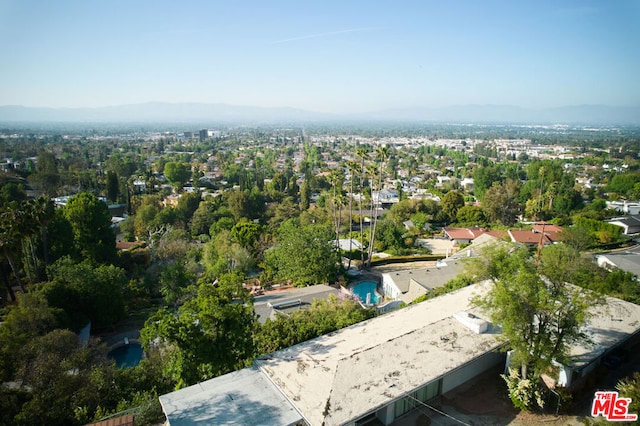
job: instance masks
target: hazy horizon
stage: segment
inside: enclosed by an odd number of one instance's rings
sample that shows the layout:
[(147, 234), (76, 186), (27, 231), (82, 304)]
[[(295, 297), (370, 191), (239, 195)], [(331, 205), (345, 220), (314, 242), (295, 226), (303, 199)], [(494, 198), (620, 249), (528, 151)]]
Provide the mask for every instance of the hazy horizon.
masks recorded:
[(407, 108), (444, 108), (465, 105), (507, 105), (530, 109), (543, 109), (579, 105), (640, 106), (640, 79), (635, 75), (640, 63), (636, 45), (640, 37), (640, 2), (630, 0), (611, 2), (573, 0), (528, 3), (499, 1), (478, 2), (462, 0), (454, 6), (437, 1), (351, 2), (237, 1), (192, 1), (88, 2), (81, 0), (46, 2), (34, 0), (0, 0), (0, 36), (4, 66), (0, 70), (0, 105), (55, 108), (91, 108), (156, 102), (171, 103), (208, 103), (271, 108), (291, 108), (330, 114), (364, 113)]

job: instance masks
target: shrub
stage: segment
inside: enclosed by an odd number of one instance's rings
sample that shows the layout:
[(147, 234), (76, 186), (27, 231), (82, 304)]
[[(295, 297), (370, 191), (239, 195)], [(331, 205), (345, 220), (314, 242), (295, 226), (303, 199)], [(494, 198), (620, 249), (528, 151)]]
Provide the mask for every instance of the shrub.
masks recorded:
[(537, 381), (531, 376), (525, 379), (521, 379), (517, 370), (510, 368), (509, 371), (509, 375), (501, 375), (507, 384), (509, 396), (515, 408), (526, 411), (530, 411), (536, 407), (536, 405), (541, 408), (544, 406), (543, 396)]

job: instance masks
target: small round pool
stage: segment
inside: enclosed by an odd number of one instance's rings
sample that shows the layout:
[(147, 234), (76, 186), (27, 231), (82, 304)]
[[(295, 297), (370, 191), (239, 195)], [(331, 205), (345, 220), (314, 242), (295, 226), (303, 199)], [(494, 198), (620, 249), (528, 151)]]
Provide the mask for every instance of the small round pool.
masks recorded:
[(374, 305), (378, 304), (380, 298), (375, 291), (377, 287), (377, 283), (373, 281), (362, 281), (351, 286), (350, 288), (353, 293), (360, 299), (362, 303), (369, 305)]
[(118, 347), (108, 352), (108, 357), (112, 359), (116, 362), (116, 367), (120, 369), (125, 369), (137, 366), (142, 358), (143, 349), (140, 343), (130, 343)]

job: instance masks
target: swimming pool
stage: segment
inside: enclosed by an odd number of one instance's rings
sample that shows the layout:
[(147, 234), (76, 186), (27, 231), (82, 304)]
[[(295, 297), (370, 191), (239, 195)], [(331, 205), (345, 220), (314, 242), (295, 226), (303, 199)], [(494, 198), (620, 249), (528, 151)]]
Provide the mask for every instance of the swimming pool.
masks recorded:
[(351, 286), (351, 291), (360, 299), (362, 303), (370, 305), (375, 305), (379, 303), (380, 298), (375, 291), (377, 287), (377, 283), (373, 281), (362, 281)]
[(140, 343), (130, 343), (118, 347), (108, 352), (108, 357), (116, 361), (116, 368), (125, 369), (137, 366), (142, 358), (143, 349)]

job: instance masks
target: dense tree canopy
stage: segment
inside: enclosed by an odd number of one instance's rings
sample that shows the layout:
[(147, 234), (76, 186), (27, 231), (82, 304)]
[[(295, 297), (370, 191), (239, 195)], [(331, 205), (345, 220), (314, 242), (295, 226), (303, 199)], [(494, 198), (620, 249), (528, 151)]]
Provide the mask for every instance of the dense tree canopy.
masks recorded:
[(77, 263), (67, 256), (60, 259), (49, 268), (50, 281), (42, 286), (42, 290), (46, 296), (50, 306), (62, 309), (67, 318), (64, 322), (66, 326), (77, 329), (85, 325), (88, 320), (92, 321), (94, 327), (98, 328), (112, 325), (124, 317), (125, 311), (124, 297), (123, 293), (127, 283), (124, 270), (112, 265), (101, 265), (96, 267), (94, 263), (88, 260)]
[[(232, 274), (221, 276), (216, 287), (206, 282), (192, 289), (195, 297), (185, 302), (178, 310), (177, 315), (168, 310), (160, 310), (148, 320), (142, 332), (142, 336), (146, 349), (162, 351), (167, 358), (165, 365), (165, 374), (169, 376), (182, 387), (242, 368), (252, 361), (254, 353), (253, 332), (255, 321), (255, 314), (247, 292), (242, 287), (238, 276)], [(236, 302), (237, 297), (241, 303)]]
[(282, 225), (278, 233), (277, 246), (266, 253), (266, 259), (267, 267), (273, 271), (276, 279), (292, 281), (296, 285), (301, 286), (332, 282), (336, 279), (338, 259), (337, 251), (333, 243), (333, 239), (329, 229), (315, 225), (300, 226), (297, 220), (289, 220)]
[(63, 209), (64, 216), (69, 222), (71, 226), (73, 234), (74, 242), (82, 257), (97, 262), (109, 262), (114, 260), (116, 255), (115, 242), (115, 234), (111, 227), (111, 215), (106, 204), (95, 196), (87, 192), (83, 192), (71, 198), (68, 203)]

